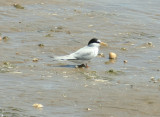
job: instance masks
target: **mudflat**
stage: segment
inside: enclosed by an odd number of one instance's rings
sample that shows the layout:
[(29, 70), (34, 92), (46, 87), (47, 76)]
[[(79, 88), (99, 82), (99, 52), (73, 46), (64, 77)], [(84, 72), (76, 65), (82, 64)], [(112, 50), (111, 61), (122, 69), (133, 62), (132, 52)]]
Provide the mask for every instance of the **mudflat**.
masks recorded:
[[(70, 0), (48, 0), (44, 1), (40, 0), (34, 0), (30, 1), (24, 0), (0, 0), (0, 63), (0, 116), (8, 117), (12, 116), (19, 117), (103, 117), (160, 117), (159, 109), (160, 105), (160, 57), (159, 52), (160, 36), (159, 21), (160, 17), (159, 8), (160, 1), (144, 0), (138, 1), (132, 0), (128, 1), (120, 0), (108, 1), (102, 0), (98, 1)], [(109, 45), (100, 49), (100, 53), (103, 53), (103, 56), (98, 56), (88, 62), (89, 68), (80, 69), (73, 66), (80, 64), (74, 61), (53, 61), (53, 56), (58, 55), (65, 55), (73, 52), (87, 44), (89, 40), (94, 37), (98, 38)], [(109, 59), (109, 52), (117, 53), (117, 59), (113, 60)], [(44, 107), (35, 107), (34, 104), (40, 104)]]

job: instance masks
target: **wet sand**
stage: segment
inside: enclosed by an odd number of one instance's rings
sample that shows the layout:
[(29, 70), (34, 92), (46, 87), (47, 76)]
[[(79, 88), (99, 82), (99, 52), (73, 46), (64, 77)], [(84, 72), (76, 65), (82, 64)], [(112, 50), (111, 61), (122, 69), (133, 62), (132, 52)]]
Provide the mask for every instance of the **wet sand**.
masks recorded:
[[(90, 117), (160, 117), (159, 109), (160, 105), (160, 62), (159, 49), (160, 39), (159, 28), (160, 26), (159, 21), (160, 17), (159, 10), (159, 1), (144, 0), (140, 1), (106, 1), (101, 0), (97, 3), (95, 0), (91, 1), (63, 0), (64, 1), (52, 0), (46, 0), (45, 2), (40, 0), (33, 1), (5, 0), (0, 0), (0, 20), (1, 18), (0, 28), (1, 38), (7, 36), (9, 39), (0, 39), (0, 81), (1, 85), (0, 90), (0, 116), (11, 117), (9, 116), (22, 117)], [(100, 48), (100, 53), (104, 53), (105, 57), (96, 57), (87, 64), (91, 67), (87, 69), (77, 69), (72, 66), (77, 65), (77, 63), (73, 61), (58, 62), (53, 60), (52, 56), (68, 54), (86, 45), (91, 38), (95, 37), (107, 43), (109, 46)], [(118, 56), (116, 60), (109, 60), (108, 57), (109, 52), (115, 52)], [(31, 106), (36, 103), (42, 104), (44, 108), (35, 108)], [(13, 6), (13, 4), (20, 4), (25, 9), (20, 9)], [(127, 63), (123, 63), (126, 59)]]

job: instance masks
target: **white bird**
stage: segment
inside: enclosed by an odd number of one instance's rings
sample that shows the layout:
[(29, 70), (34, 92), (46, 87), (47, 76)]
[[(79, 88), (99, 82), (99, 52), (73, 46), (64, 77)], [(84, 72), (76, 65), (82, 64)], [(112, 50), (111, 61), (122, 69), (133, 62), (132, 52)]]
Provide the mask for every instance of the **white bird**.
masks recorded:
[(100, 45), (104, 45), (105, 47), (106, 43), (102, 42), (99, 40), (95, 38), (91, 39), (88, 43), (88, 45), (82, 48), (81, 48), (75, 52), (68, 55), (62, 56), (56, 56), (55, 55), (54, 60), (58, 60), (56, 61), (61, 60), (89, 60), (97, 56), (98, 54)]

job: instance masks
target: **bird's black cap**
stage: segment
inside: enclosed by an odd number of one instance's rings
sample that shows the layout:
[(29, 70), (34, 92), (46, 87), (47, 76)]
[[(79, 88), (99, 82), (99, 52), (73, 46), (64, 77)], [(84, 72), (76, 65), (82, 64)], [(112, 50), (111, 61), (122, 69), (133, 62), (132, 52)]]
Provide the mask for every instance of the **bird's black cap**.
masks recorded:
[(100, 39), (99, 41), (97, 38), (93, 38), (88, 42), (88, 46), (89, 45), (93, 43), (100, 43)]

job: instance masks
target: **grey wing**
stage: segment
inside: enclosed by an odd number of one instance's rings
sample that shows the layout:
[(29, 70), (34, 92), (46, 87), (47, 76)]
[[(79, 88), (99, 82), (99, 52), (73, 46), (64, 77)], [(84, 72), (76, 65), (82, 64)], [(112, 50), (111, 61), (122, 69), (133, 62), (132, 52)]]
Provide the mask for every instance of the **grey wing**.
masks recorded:
[(79, 49), (79, 50), (72, 54), (76, 59), (83, 60), (88, 60), (94, 58), (92, 57), (96, 57), (94, 56), (94, 52), (91, 48), (86, 47)]

